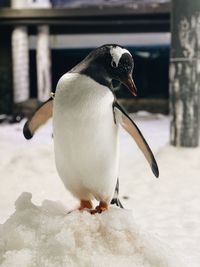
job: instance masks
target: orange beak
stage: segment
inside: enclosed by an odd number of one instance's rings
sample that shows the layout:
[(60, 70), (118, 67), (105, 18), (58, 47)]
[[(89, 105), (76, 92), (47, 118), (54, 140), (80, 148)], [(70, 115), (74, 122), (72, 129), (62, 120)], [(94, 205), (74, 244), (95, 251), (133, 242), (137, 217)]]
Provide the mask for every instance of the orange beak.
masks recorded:
[(133, 80), (130, 74), (128, 78), (128, 79), (122, 81), (122, 82), (130, 91), (134, 96), (137, 96), (137, 89)]

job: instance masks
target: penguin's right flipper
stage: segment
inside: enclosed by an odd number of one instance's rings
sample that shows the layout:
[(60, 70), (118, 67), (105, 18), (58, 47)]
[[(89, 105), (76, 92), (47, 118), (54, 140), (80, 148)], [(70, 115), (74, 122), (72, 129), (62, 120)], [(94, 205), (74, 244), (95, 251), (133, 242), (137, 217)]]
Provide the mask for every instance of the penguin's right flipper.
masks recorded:
[(127, 113), (119, 104), (116, 100), (113, 104), (114, 115), (114, 119), (115, 121), (118, 120), (121, 125), (133, 138), (140, 149), (143, 153), (146, 159), (150, 165), (153, 173), (157, 178), (159, 175), (159, 171), (157, 163), (153, 154), (149, 146), (138, 127), (137, 126)]
[(35, 132), (39, 127), (47, 122), (50, 117), (52, 117), (53, 107), (53, 99), (52, 97), (50, 98), (38, 108), (31, 118), (25, 123), (23, 130), (24, 137), (27, 139), (31, 139), (33, 136)]

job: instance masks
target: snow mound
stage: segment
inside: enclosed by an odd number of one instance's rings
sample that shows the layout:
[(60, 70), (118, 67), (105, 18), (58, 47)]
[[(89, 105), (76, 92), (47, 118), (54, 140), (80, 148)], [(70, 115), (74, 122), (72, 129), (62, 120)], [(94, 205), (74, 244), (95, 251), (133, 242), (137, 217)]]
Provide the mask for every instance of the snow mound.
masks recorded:
[(15, 203), (16, 211), (4, 224), (0, 225), (0, 266), (3, 267), (48, 267), (55, 267), (60, 266), (75, 267), (98, 267), (103, 266), (114, 267), (118, 266), (129, 267), (178, 267), (183, 266), (169, 248), (165, 245), (157, 238), (140, 230), (140, 229), (135, 223), (131, 211), (111, 207), (108, 211), (101, 214), (92, 215), (86, 211), (74, 211), (69, 214), (61, 203), (45, 200), (41, 206), (34, 205), (31, 201), (32, 195), (29, 193), (22, 193)]

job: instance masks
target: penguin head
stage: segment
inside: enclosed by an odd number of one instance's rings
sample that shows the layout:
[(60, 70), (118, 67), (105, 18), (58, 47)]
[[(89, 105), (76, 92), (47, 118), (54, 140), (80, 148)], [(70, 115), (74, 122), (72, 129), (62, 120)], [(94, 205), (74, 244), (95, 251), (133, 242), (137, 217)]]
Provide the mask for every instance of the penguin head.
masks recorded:
[(92, 51), (86, 58), (83, 62), (85, 62), (85, 66), (87, 66), (82, 73), (84, 73), (90, 76), (100, 83), (105, 84), (110, 82), (110, 85), (112, 80), (116, 80), (125, 85), (131, 92), (135, 97), (137, 93), (136, 87), (132, 78), (132, 74), (134, 66), (134, 62), (132, 56), (128, 50), (118, 45), (112, 44), (107, 44), (109, 45), (104, 45)]

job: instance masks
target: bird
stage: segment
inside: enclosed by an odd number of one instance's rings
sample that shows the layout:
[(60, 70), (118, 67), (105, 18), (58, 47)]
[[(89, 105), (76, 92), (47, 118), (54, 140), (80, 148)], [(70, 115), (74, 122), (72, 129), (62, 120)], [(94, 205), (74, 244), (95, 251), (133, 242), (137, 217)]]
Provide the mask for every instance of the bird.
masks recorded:
[[(88, 209), (92, 214), (99, 213), (108, 210), (110, 204), (115, 204), (120, 207), (123, 207), (119, 199), (119, 127), (120, 125), (132, 136), (136, 143), (143, 153), (151, 168), (155, 176), (159, 177), (159, 171), (157, 163), (153, 154), (148, 144), (137, 126), (127, 112), (118, 102), (114, 94), (112, 82), (115, 80), (119, 83), (125, 85), (135, 97), (137, 94), (137, 89), (133, 79), (134, 60), (130, 52), (125, 48), (116, 44), (105, 44), (93, 50), (79, 63), (61, 77), (57, 84), (55, 92), (33, 115), (24, 125), (23, 132), (26, 139), (32, 138), (37, 129), (51, 117), (53, 117), (53, 136), (54, 142), (55, 160), (57, 171), (66, 188), (80, 201), (79, 210)], [(93, 200), (98, 200), (98, 205), (93, 209)]]

